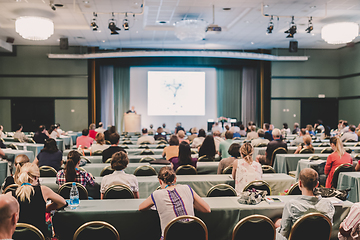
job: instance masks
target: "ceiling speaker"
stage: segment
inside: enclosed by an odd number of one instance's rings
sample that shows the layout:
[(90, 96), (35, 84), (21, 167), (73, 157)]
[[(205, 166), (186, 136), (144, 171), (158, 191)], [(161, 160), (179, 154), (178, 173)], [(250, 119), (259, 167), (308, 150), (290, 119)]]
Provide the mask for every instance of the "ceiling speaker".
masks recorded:
[(9, 43), (13, 44), (15, 39), (11, 37), (7, 37), (6, 40), (7, 43)]
[(298, 42), (296, 41), (290, 41), (289, 44), (289, 52), (297, 52), (298, 50)]

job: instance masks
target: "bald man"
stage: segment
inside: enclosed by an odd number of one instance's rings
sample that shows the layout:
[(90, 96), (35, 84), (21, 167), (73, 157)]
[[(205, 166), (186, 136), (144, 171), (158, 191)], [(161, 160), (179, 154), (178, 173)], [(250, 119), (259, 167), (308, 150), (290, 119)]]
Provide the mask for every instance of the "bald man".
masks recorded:
[(2, 194), (4, 195), (0, 195), (0, 239), (12, 239), (12, 236), (15, 230), (19, 217), (19, 205), (16, 199), (10, 194)]

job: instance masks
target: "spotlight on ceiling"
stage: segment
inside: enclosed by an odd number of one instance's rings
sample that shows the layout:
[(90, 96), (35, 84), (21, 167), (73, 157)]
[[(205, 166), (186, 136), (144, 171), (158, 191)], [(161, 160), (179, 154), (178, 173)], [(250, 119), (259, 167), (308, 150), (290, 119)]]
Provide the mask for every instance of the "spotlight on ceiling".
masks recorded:
[[(110, 19), (109, 21), (108, 28), (110, 29), (111, 33), (111, 35), (115, 35), (120, 34), (116, 31), (122, 30), (116, 26), (116, 22), (114, 18)], [(113, 18), (114, 16), (114, 13), (112, 13)]]
[(93, 31), (97, 31), (98, 29), (98, 25), (96, 23), (96, 19), (97, 15), (94, 11), (93, 15), (94, 19), (93, 17), (91, 24), (90, 22), (90, 27), (91, 27)]
[(294, 16), (292, 16), (292, 20), (290, 24), (290, 28), (286, 31), (283, 33), (288, 33), (289, 35), (285, 38), (293, 38), (295, 33), (297, 32), (297, 30), (296, 32), (297, 28), (294, 22)]
[(270, 21), (268, 25), (267, 32), (269, 34), (271, 34), (274, 28), (273, 20), (273, 16), (272, 15)]
[(56, 11), (56, 8), (54, 4), (50, 4), (51, 9), (54, 11)]
[(312, 29), (313, 31), (312, 17), (310, 17), (308, 23), (308, 27), (305, 31), (308, 33), (311, 33)]
[(125, 15), (125, 19), (123, 20), (123, 24), (122, 25), (125, 31), (129, 30), (129, 21), (127, 19), (127, 12)]
[(50, 0), (49, 5), (53, 11), (56, 11), (56, 7), (63, 7), (63, 4), (58, 4), (54, 3), (54, 0)]

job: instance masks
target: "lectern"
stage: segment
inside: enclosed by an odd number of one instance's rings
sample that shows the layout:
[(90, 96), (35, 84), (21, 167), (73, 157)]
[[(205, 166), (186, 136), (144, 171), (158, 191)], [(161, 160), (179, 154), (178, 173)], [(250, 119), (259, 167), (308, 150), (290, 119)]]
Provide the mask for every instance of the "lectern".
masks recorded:
[(141, 132), (141, 115), (134, 113), (124, 113), (124, 118), (125, 132)]

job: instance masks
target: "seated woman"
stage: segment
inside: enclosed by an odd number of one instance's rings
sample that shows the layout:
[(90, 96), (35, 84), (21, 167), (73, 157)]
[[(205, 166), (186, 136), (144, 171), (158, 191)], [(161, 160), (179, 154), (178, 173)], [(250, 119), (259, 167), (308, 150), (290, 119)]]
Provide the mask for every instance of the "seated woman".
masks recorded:
[(241, 159), (238, 159), (233, 162), (233, 166), (232, 175), (233, 179), (235, 179), (235, 189), (238, 195), (241, 193), (247, 184), (255, 180), (261, 180), (262, 176), (262, 168), (259, 162), (253, 161), (252, 155), (253, 153), (253, 148), (250, 143), (245, 143), (241, 146), (240, 151)]
[(326, 139), (330, 139), (331, 135), (331, 130), (329, 126), (325, 126), (324, 129), (324, 130), (321, 134), (320, 139), (322, 140)]
[(92, 122), (89, 126), (89, 137), (90, 137), (95, 140), (95, 139), (97, 132), (95, 131), (96, 127), (97, 126), (93, 123)]
[(140, 211), (146, 210), (155, 205), (160, 218), (160, 222), (162, 231), (162, 239), (164, 236), (164, 230), (166, 226), (170, 221), (176, 217), (183, 215), (189, 215), (194, 216), (194, 207), (197, 211), (208, 213), (212, 211), (209, 206), (189, 185), (176, 185), (176, 175), (174, 171), (171, 167), (164, 167), (159, 170), (158, 177), (160, 184), (161, 189), (155, 191), (143, 202), (139, 206)]
[(15, 184), (16, 181), (20, 172), (20, 168), (26, 163), (30, 162), (29, 158), (25, 155), (23, 154), (21, 154), (17, 156), (16, 157), (14, 160), (14, 165), (16, 169), (15, 172), (16, 173), (12, 176), (8, 176), (5, 180), (3, 187), (3, 191), (7, 187), (12, 184)]
[(170, 146), (165, 147), (162, 154), (162, 157), (166, 157), (167, 161), (168, 160), (174, 157), (177, 157), (179, 152), (179, 140), (177, 136), (176, 135), (172, 135), (170, 138), (169, 143)]
[(308, 149), (313, 153), (314, 153), (314, 149), (312, 145), (312, 137), (311, 139), (310, 135), (307, 135), (303, 136), (303, 143), (299, 145), (294, 153), (294, 154), (298, 154), (303, 149)]
[(216, 151), (216, 149), (214, 139), (212, 135), (207, 135), (199, 149), (199, 157), (206, 155), (208, 157), (215, 157)]
[(58, 133), (57, 128), (55, 125), (51, 125), (48, 131), (49, 135), (49, 137), (53, 139), (60, 138), (60, 133)]
[[(19, 219), (18, 222), (23, 223), (27, 223), (33, 225), (39, 229), (45, 236), (49, 237), (51, 236), (46, 224), (45, 219), (45, 212), (49, 212), (60, 208), (66, 205), (66, 201), (59, 195), (53, 192), (49, 187), (45, 186), (38, 186), (38, 180), (40, 175), (38, 166), (33, 163), (27, 163), (22, 166), (16, 182), (20, 186), (14, 191), (7, 194), (11, 194), (18, 200), (20, 207)], [(52, 202), (49, 204), (45, 204), (49, 201)]]
[(314, 133), (312, 125), (308, 124), (306, 127), (306, 129), (310, 135), (315, 136), (315, 131)]
[(200, 146), (203, 142), (206, 136), (206, 133), (204, 129), (200, 129), (198, 135), (198, 137), (194, 138), (192, 143), (191, 146), (192, 148), (196, 148)]
[(195, 167), (196, 169), (197, 160), (196, 158), (192, 158), (191, 155), (191, 151), (189, 143), (183, 142), (179, 145), (179, 148), (178, 157), (171, 158), (170, 161), (172, 164), (174, 171), (176, 171), (179, 166), (184, 165), (191, 165)]
[(189, 144), (190, 143), (188, 139), (185, 139), (186, 134), (185, 133), (183, 130), (179, 130), (177, 134), (177, 135), (179, 139), (179, 143), (181, 143), (183, 141), (187, 142)]
[(238, 143), (232, 143), (229, 148), (228, 151), (228, 152), (230, 155), (230, 157), (222, 159), (219, 163), (218, 167), (217, 174), (221, 174), (225, 168), (233, 164), (233, 163), (236, 159), (240, 157), (240, 150), (239, 152), (241, 145)]
[(125, 173), (124, 170), (127, 166), (129, 162), (128, 158), (127, 153), (120, 151), (121, 152), (114, 153), (112, 156), (111, 164), (111, 168), (115, 170), (113, 173), (108, 175), (104, 176), (101, 182), (101, 190), (100, 188), (101, 195), (101, 199), (103, 199), (104, 194), (109, 186), (116, 184), (122, 184), (126, 185), (131, 189), (134, 194), (135, 198), (139, 198), (139, 191), (138, 182), (135, 175)]
[(105, 142), (104, 134), (102, 133), (97, 133), (95, 138), (96, 142), (97, 143), (92, 144), (90, 148), (91, 152), (100, 151), (98, 150), (102, 151), (110, 147), (108, 146), (110, 145), (106, 145)]
[(341, 141), (339, 137), (335, 136), (337, 137), (331, 137), (330, 140), (330, 145), (334, 152), (330, 154), (327, 158), (326, 164), (324, 169), (324, 173), (329, 176), (327, 176), (325, 188), (331, 188), (331, 184), (333, 177), (334, 172), (336, 168), (342, 164), (348, 163), (350, 164), (354, 163), (350, 154), (346, 152)]
[(24, 127), (20, 124), (18, 124), (16, 130), (16, 131), (13, 136), (13, 138), (17, 138), (20, 142), (26, 142), (28, 141), (28, 137), (22, 132), (23, 128)]
[(38, 165), (38, 167), (44, 166), (48, 166), (52, 167), (57, 171), (59, 171), (63, 163), (62, 158), (62, 153), (58, 148), (56, 142), (53, 138), (50, 138), (45, 142), (44, 147), (37, 156), (34, 161), (34, 163)]
[(65, 169), (58, 171), (56, 178), (56, 182), (59, 186), (60, 187), (67, 182), (77, 182), (86, 187), (87, 184), (94, 186), (95, 183), (93, 177), (87, 172), (79, 170), (78, 168), (80, 164), (80, 160), (81, 156), (79, 152), (73, 150), (69, 152), (65, 166)]
[(158, 127), (155, 135), (154, 138), (156, 141), (159, 140), (163, 140), (167, 141), (166, 132), (164, 132), (162, 127)]

